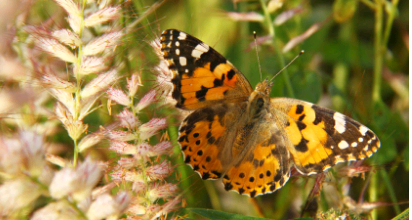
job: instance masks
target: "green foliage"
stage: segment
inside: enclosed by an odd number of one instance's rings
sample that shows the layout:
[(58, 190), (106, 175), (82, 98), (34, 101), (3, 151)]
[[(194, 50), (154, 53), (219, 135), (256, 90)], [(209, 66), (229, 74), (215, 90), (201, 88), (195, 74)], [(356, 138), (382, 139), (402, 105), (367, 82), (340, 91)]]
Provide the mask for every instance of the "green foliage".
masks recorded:
[[(252, 217), (248, 216), (230, 213), (219, 211), (208, 209), (193, 208), (189, 210), (208, 219), (212, 219), (231, 220), (266, 220), (267, 218)], [(312, 220), (312, 218), (296, 218), (298, 219), (293, 219), (296, 220)]]

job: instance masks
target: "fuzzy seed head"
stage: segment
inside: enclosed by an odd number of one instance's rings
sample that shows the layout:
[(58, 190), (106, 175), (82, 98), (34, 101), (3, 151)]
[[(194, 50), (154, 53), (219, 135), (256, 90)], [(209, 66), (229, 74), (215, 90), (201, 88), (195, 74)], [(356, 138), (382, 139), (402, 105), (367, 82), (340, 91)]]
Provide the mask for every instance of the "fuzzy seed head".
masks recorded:
[(166, 118), (152, 118), (150, 121), (144, 124), (139, 127), (140, 139), (142, 140), (146, 140), (155, 134), (161, 129), (165, 128), (167, 126), (166, 122)]
[(82, 44), (82, 42), (78, 35), (67, 29), (63, 29), (59, 30), (52, 32), (52, 36), (62, 43), (67, 45), (71, 47), (71, 49), (74, 49), (78, 47)]
[(129, 96), (132, 97), (135, 95), (138, 89), (138, 87), (142, 85), (141, 82), (140, 76), (137, 74), (133, 74), (130, 79), (127, 80), (127, 87), (129, 91)]
[(130, 111), (126, 109), (123, 110), (123, 111), (116, 116), (120, 121), (120, 126), (125, 128), (134, 129), (139, 125), (140, 125), (140, 123), (137, 117)]
[(117, 79), (117, 71), (115, 70), (111, 70), (107, 72), (102, 74), (95, 78), (86, 85), (81, 92), (81, 97), (85, 99), (86, 98), (93, 96), (105, 89)]
[(106, 92), (109, 96), (109, 100), (110, 99), (118, 103), (119, 104), (126, 106), (128, 106), (132, 103), (131, 102), (129, 98), (122, 90), (113, 88), (114, 87), (110, 87)]
[(92, 14), (86, 18), (84, 22), (86, 27), (89, 27), (98, 25), (117, 18), (120, 16), (120, 7), (106, 7), (108, 8), (104, 8)]
[(170, 162), (169, 162), (165, 160), (160, 163), (147, 168), (146, 171), (147, 176), (153, 181), (156, 180), (161, 180), (165, 178), (170, 175), (171, 172), (173, 171), (170, 165)]
[(104, 63), (104, 61), (102, 58), (96, 57), (86, 57), (84, 58), (83, 58), (78, 72), (79, 72), (80, 75), (87, 75), (93, 73), (98, 73), (101, 71), (106, 69), (107, 68)]
[(145, 95), (139, 102), (136, 106), (137, 111), (139, 111), (143, 109), (153, 102), (157, 101), (156, 100), (156, 91), (154, 90), (152, 90), (145, 94)]
[(83, 55), (86, 56), (90, 56), (98, 54), (102, 52), (107, 48), (116, 46), (119, 40), (122, 36), (123, 34), (120, 32), (114, 32), (102, 36), (90, 42), (84, 47), (83, 51)]
[(37, 45), (38, 47), (47, 53), (62, 60), (66, 62), (72, 63), (76, 62), (76, 58), (75, 56), (71, 51), (61, 44), (56, 40), (51, 38), (40, 38)]
[(68, 14), (69, 15), (73, 15), (78, 16), (80, 15), (80, 11), (79, 8), (74, 1), (70, 0), (53, 0), (62, 7)]
[(155, 202), (156, 200), (161, 198), (165, 199), (173, 197), (176, 193), (178, 189), (177, 185), (169, 183), (167, 183), (162, 185), (158, 184), (154, 184), (150, 190), (149, 191), (148, 195), (149, 199), (151, 202)]

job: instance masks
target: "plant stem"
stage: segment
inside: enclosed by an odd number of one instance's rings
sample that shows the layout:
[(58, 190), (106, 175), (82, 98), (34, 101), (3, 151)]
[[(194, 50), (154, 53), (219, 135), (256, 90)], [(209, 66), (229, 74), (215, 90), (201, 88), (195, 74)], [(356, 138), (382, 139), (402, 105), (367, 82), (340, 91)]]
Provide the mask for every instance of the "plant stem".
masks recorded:
[(382, 51), (383, 53), (382, 44), (382, 35), (383, 5), (381, 1), (382, 0), (375, 0), (376, 4), (375, 11), (375, 31), (374, 48), (375, 46), (374, 55), (374, 73), (373, 84), (372, 99), (374, 103), (376, 103), (381, 100), (381, 86), (382, 76), (383, 56)]
[[(396, 9), (398, 4), (399, 0), (392, 0), (392, 2), (391, 6), (388, 11), (387, 10), (388, 16), (386, 22), (385, 28), (383, 36), (383, 41), (382, 45), (384, 46), (386, 52), (386, 46), (388, 42), (394, 19), (396, 17), (397, 13)], [(388, 1), (386, 4), (390, 4)]]
[[(78, 48), (77, 60), (75, 65), (77, 66), (76, 71), (74, 74), (76, 78), (76, 83), (75, 102), (75, 111), (74, 120), (78, 120), (79, 115), (81, 107), (80, 93), (81, 89), (81, 76), (79, 72), (80, 66), (81, 66), (82, 54), (82, 44), (80, 44)], [(84, 27), (84, 14), (85, 6), (87, 1), (83, 0), (82, 2), (81, 21), (80, 23), (79, 38), (81, 38)], [(79, 141), (76, 139), (74, 140), (74, 151), (73, 166), (76, 168), (79, 151), (77, 142)]]
[[(280, 48), (275, 45), (276, 39), (276, 37), (274, 25), (272, 24), (272, 20), (269, 12), (267, 8), (264, 0), (260, 0), (261, 6), (263, 10), (265, 17), (265, 21), (266, 21), (270, 36), (272, 36), (272, 40), (274, 45), (275, 50), (278, 56), (277, 56), (281, 65), (281, 67), (285, 67), (285, 63), (284, 58), (282, 52), (278, 49)], [(282, 73), (285, 82), (289, 97), (295, 98), (293, 97), (295, 97), (291, 82), (289, 76), (287, 69), (285, 69), (283, 75)]]
[(369, 0), (361, 0), (365, 5), (369, 7), (373, 10), (375, 9), (375, 4)]

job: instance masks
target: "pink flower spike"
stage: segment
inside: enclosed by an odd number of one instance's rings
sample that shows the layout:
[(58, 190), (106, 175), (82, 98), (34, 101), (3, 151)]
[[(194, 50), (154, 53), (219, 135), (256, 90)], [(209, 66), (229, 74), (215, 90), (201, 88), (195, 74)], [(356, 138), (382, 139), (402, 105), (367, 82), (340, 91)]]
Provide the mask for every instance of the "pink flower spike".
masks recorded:
[(69, 195), (73, 196), (73, 200), (80, 201), (91, 195), (91, 191), (100, 180), (102, 174), (101, 170), (96, 162), (94, 162), (87, 158), (83, 163), (78, 166), (75, 170), (71, 168), (66, 167), (56, 173), (50, 185), (49, 190), (52, 197), (58, 199), (62, 198)]
[(96, 199), (91, 205), (87, 212), (87, 217), (90, 219), (118, 219), (119, 215), (121, 215), (123, 212), (127, 207), (130, 202), (131, 198), (129, 194), (128, 193), (123, 191), (118, 193), (115, 198), (114, 198), (108, 194), (104, 194), (97, 197)]
[(254, 12), (241, 13), (237, 12), (228, 12), (226, 13), (228, 17), (235, 21), (248, 21), (257, 22), (261, 22), (264, 20), (264, 16), (258, 13)]
[(126, 142), (112, 141), (110, 141), (110, 145), (109, 149), (114, 151), (119, 154), (127, 154), (131, 155), (136, 153), (136, 147), (133, 145)]
[(156, 38), (156, 39), (150, 42), (150, 45), (154, 50), (156, 54), (159, 58), (159, 59), (163, 60), (164, 59), (163, 56), (161, 49), (161, 47), (160, 38)]
[(170, 141), (164, 141), (155, 145), (152, 149), (153, 154), (156, 155), (165, 155), (169, 153), (173, 146)]
[(0, 172), (5, 174), (9, 174), (13, 176), (23, 173), (30, 176), (34, 177), (38, 177), (41, 173), (43, 169), (45, 160), (44, 157), (45, 152), (43, 140), (42, 136), (30, 131), (20, 131), (19, 134), (13, 137), (7, 138), (3, 136), (0, 136)]
[(170, 162), (169, 162), (165, 160), (160, 163), (147, 168), (146, 171), (147, 176), (153, 181), (156, 180), (161, 180), (169, 176), (171, 173), (173, 171), (171, 165), (170, 167)]
[(106, 193), (110, 193), (110, 192), (113, 188), (117, 186), (115, 182), (111, 182), (101, 187), (97, 187), (93, 189), (92, 194), (92, 198), (94, 199), (98, 196)]
[(137, 138), (133, 133), (125, 131), (113, 130), (105, 129), (104, 132), (105, 136), (106, 136), (111, 139), (117, 141), (129, 141), (134, 140)]
[(144, 124), (139, 127), (140, 139), (142, 140), (146, 140), (158, 132), (158, 130), (165, 128), (167, 126), (166, 122), (166, 118), (152, 118), (150, 121)]
[(81, 216), (80, 216), (78, 212), (66, 201), (65, 200), (61, 200), (59, 201), (50, 203), (44, 207), (36, 211), (32, 217), (31, 216), (31, 220), (43, 220), (48, 219), (46, 220), (57, 219), (65, 219), (78, 220), (82, 220), (85, 218)]
[(116, 116), (120, 121), (120, 126), (124, 127), (125, 128), (133, 129), (137, 127), (140, 123), (137, 117), (130, 111), (126, 109), (123, 110), (123, 111)]
[(129, 96), (132, 97), (135, 95), (138, 89), (138, 87), (142, 85), (141, 82), (140, 76), (137, 74), (133, 74), (130, 79), (127, 79), (127, 87), (129, 91)]
[(92, 133), (82, 138), (82, 139), (78, 145), (79, 151), (82, 152), (87, 149), (97, 144), (103, 139), (103, 135), (99, 133)]
[(50, 70), (44, 69), (43, 70), (39, 70), (38, 75), (39, 73), (41, 83), (44, 87), (48, 88), (52, 88), (65, 91), (65, 92), (72, 93), (76, 91), (76, 88), (74, 84), (68, 81), (62, 79), (57, 76), (52, 72)]
[(166, 199), (175, 196), (176, 193), (178, 189), (177, 185), (169, 183), (165, 183), (167, 184), (159, 185), (161, 184), (156, 184), (149, 190), (148, 197), (151, 202), (153, 202), (161, 198)]
[(79, 16), (75, 15), (69, 15), (67, 19), (69, 24), (69, 25), (76, 34), (80, 34), (81, 28), (81, 18)]
[(160, 91), (159, 94), (162, 96), (170, 96), (173, 89), (173, 85), (171, 81), (173, 76), (173, 74), (168, 67), (165, 61), (163, 59), (155, 68), (154, 66), (154, 71), (158, 73), (156, 77), (156, 84)]
[(81, 92), (81, 97), (84, 99), (92, 96), (98, 93), (106, 88), (117, 79), (117, 71), (113, 69), (96, 77), (85, 86)]
[(143, 143), (139, 144), (136, 148), (136, 158), (139, 159), (144, 158), (148, 156), (152, 156), (151, 155), (152, 146), (150, 144), (146, 143)]
[(141, 173), (134, 172), (130, 171), (118, 170), (109, 174), (112, 178), (113, 181), (118, 181), (139, 182), (144, 182), (144, 179)]
[(0, 186), (0, 202), (1, 212), (3, 217), (7, 217), (7, 213), (11, 213), (14, 211), (23, 209), (31, 204), (41, 195), (42, 191), (39, 184), (34, 183), (28, 178), (22, 178), (18, 179), (15, 179), (3, 182)]
[(84, 22), (86, 27), (90, 27), (115, 19), (120, 16), (119, 15), (120, 8), (119, 6), (117, 7), (110, 7), (104, 8), (92, 14), (86, 18)]
[(131, 103), (129, 98), (122, 90), (113, 88), (114, 87), (109, 87), (109, 89), (105, 92), (109, 95), (109, 99), (110, 99), (118, 103), (119, 104), (129, 107)]
[(150, 219), (156, 219), (162, 216), (165, 216), (170, 212), (176, 209), (178, 204), (180, 203), (180, 196), (174, 198), (174, 199), (167, 202), (161, 206), (159, 205), (150, 205), (147, 209), (146, 213), (150, 215)]
[(72, 63), (76, 62), (76, 58), (72, 52), (56, 40), (51, 38), (39, 38), (37, 46), (40, 48), (44, 51), (55, 57), (56, 57), (66, 62)]
[(103, 70), (107, 68), (104, 63), (104, 61), (102, 58), (96, 57), (86, 57), (84, 58), (83, 58), (78, 72), (82, 75), (87, 75), (93, 73), (98, 73)]
[(151, 90), (142, 98), (136, 106), (137, 111), (139, 111), (143, 109), (153, 102), (157, 101), (156, 100), (156, 94), (155, 90)]
[(92, 41), (85, 46), (83, 50), (83, 55), (86, 56), (90, 56), (98, 54), (104, 51), (106, 48), (116, 46), (118, 41), (123, 35), (121, 32), (114, 32), (112, 33), (106, 34)]
[(71, 0), (53, 0), (62, 7), (68, 14), (69, 15), (75, 16), (79, 16), (80, 15), (80, 11), (78, 5)]
[(136, 166), (136, 160), (133, 158), (131, 158), (121, 157), (117, 162), (120, 167), (127, 169), (131, 168)]
[(51, 196), (56, 199), (59, 199), (64, 197), (68, 195), (73, 191), (74, 191), (77, 185), (77, 178), (76, 173), (73, 169), (67, 168), (63, 168), (63, 169), (59, 171), (55, 174), (51, 183), (49, 187), (49, 191)]
[(114, 199), (108, 194), (105, 194), (98, 196), (94, 202), (91, 205), (86, 214), (88, 219), (107, 219), (112, 215), (115, 213), (116, 209), (115, 204), (116, 206)]
[(97, 162), (92, 161), (91, 159), (87, 158), (82, 164), (78, 166), (76, 170), (77, 182), (77, 187), (74, 192), (73, 194), (73, 198), (77, 201), (81, 201), (91, 195), (92, 190), (100, 180), (103, 173)]
[[(58, 104), (57, 102), (56, 111), (57, 115), (60, 117), (62, 117), (62, 115), (59, 115), (57, 112), (62, 112), (62, 108), (64, 108), (68, 110), (71, 115), (74, 115), (75, 111), (74, 110), (75, 105), (75, 101), (73, 97), (72, 93), (67, 92), (62, 90), (50, 88), (49, 91), (53, 97), (55, 97), (59, 102)], [(58, 106), (62, 104), (64, 106)]]
[(62, 43), (67, 45), (74, 49), (81, 45), (82, 43), (82, 42), (78, 35), (67, 29), (63, 29), (59, 30), (52, 32), (52, 36)]
[(117, 212), (118, 215), (123, 213), (127, 208), (130, 203), (131, 199), (131, 195), (127, 192), (125, 191), (121, 191), (116, 195), (115, 200), (116, 204)]

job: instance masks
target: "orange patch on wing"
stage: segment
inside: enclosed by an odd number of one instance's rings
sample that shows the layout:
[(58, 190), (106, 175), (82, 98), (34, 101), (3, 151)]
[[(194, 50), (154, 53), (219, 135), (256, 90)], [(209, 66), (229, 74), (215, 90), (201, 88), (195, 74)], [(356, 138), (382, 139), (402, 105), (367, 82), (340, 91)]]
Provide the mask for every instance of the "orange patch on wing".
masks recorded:
[(236, 74), (232, 76), (232, 77), (229, 81), (228, 76), (228, 72), (232, 70), (232, 68), (229, 64), (223, 63), (222, 63), (217, 66), (216, 67), (213, 72), (218, 79), (222, 79), (222, 75), (225, 75), (224, 81), (223, 81), (227, 86), (234, 87), (236, 82), (237, 82), (237, 78)]
[(220, 99), (224, 98), (224, 92), (225, 92), (230, 89), (226, 87), (215, 87), (217, 88), (212, 88), (208, 90), (205, 96), (205, 99), (208, 100), (213, 100)]
[(202, 86), (208, 88), (213, 87), (213, 82), (215, 79), (215, 77), (205, 77), (207, 78), (202, 78), (201, 82), (199, 79), (193, 78), (185, 79), (181, 80), (181, 93), (195, 92), (201, 90)]
[(289, 134), (288, 136), (291, 141), (293, 145), (298, 145), (300, 142), (302, 138), (301, 134), (297, 126), (297, 125), (293, 119), (289, 118), (288, 117), (289, 126), (285, 127), (285, 131)]
[(204, 174), (207, 173), (208, 177), (214, 179), (221, 177), (216, 174), (216, 172), (220, 173), (224, 171), (223, 170), (221, 161), (217, 159), (219, 154), (220, 150), (217, 145), (208, 142), (208, 133), (211, 132), (211, 137), (217, 139), (224, 134), (225, 128), (219, 124), (219, 116), (215, 116), (214, 120), (211, 127), (209, 128), (209, 121), (201, 121), (194, 123), (194, 128), (188, 135), (184, 130), (180, 135), (180, 137), (187, 136), (187, 139), (183, 139), (180, 143), (185, 154), (185, 156), (190, 156), (191, 159), (188, 163), (203, 177)]
[(199, 67), (194, 70), (193, 75), (192, 77), (195, 78), (212, 77), (216, 78), (216, 77), (210, 70), (210, 63), (207, 64), (203, 67)]

